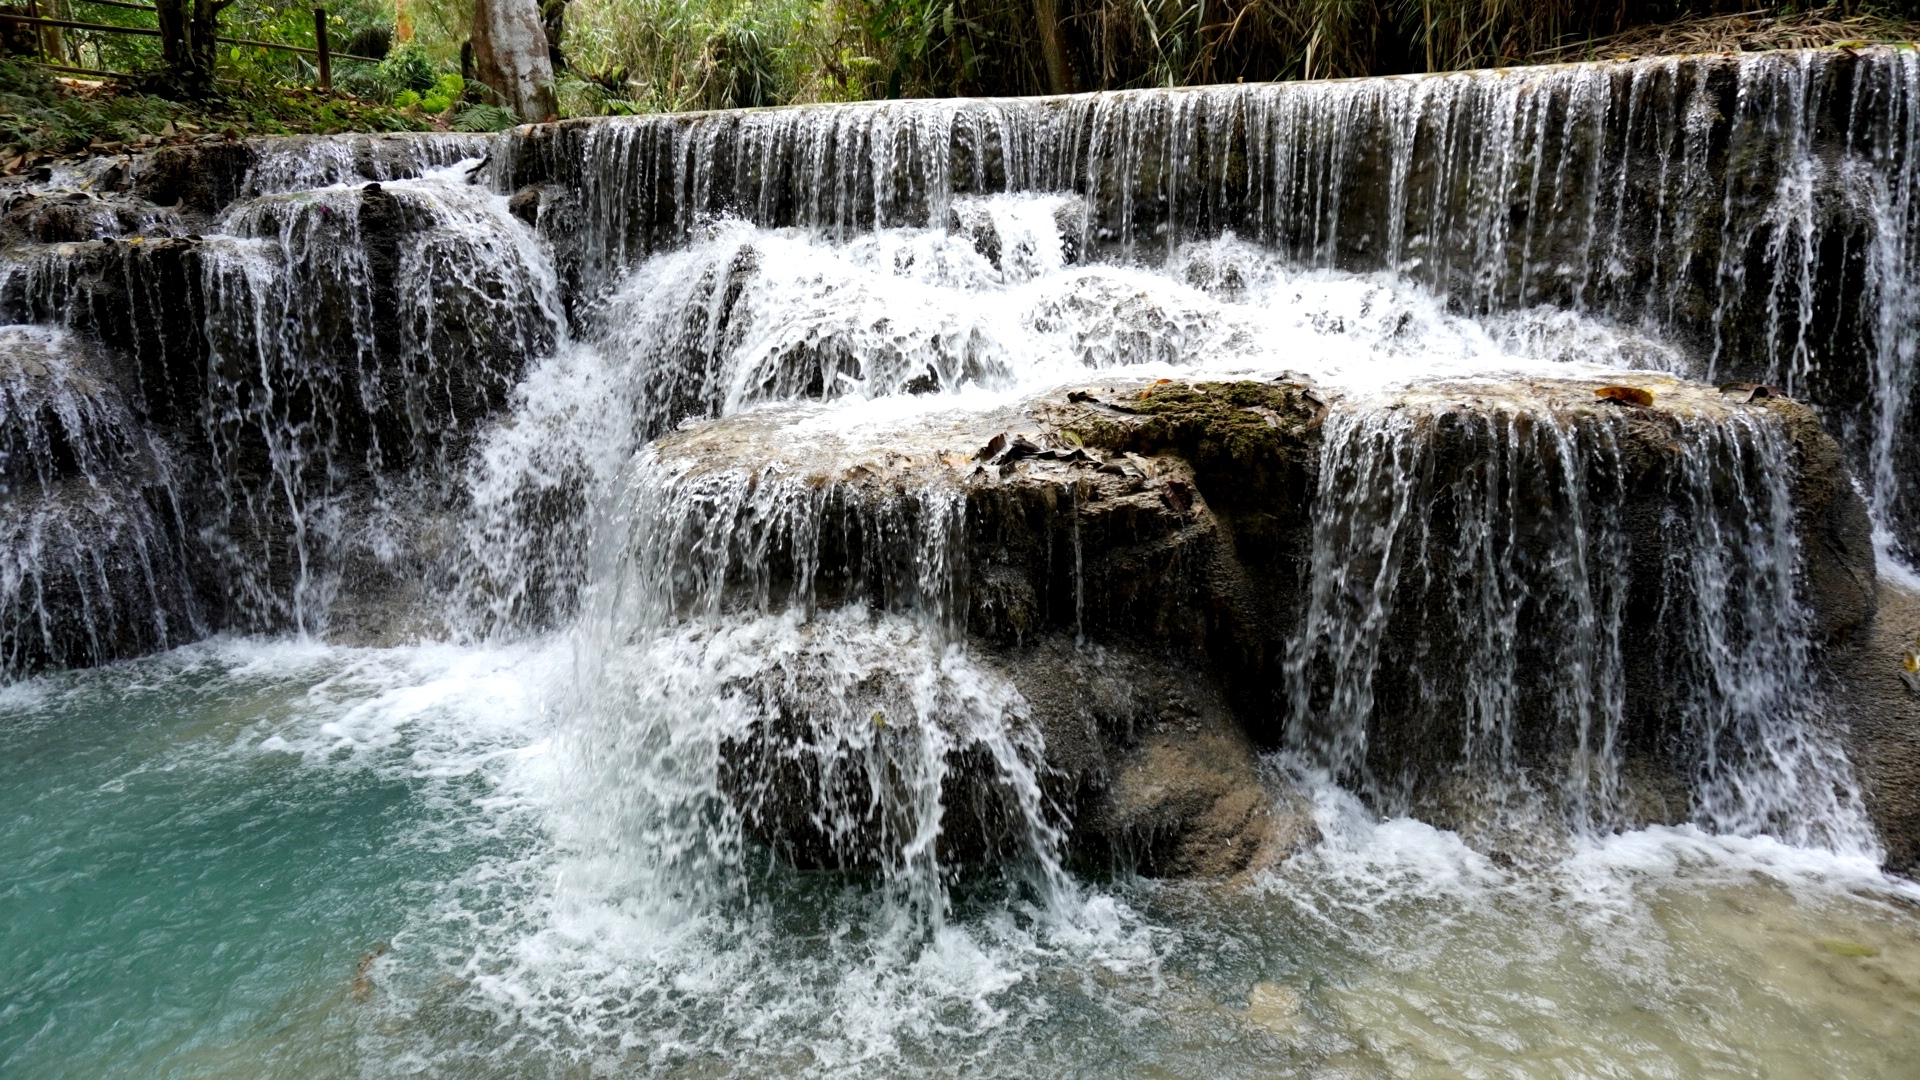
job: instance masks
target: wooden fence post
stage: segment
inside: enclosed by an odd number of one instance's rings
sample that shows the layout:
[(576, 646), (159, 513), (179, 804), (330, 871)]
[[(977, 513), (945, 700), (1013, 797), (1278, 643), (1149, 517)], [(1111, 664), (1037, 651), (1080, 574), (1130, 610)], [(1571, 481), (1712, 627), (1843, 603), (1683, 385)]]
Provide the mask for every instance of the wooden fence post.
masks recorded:
[(317, 50), (317, 61), (319, 88), (323, 91), (331, 91), (331, 72), (330, 67), (331, 55), (328, 34), (326, 9), (322, 6), (313, 9)]

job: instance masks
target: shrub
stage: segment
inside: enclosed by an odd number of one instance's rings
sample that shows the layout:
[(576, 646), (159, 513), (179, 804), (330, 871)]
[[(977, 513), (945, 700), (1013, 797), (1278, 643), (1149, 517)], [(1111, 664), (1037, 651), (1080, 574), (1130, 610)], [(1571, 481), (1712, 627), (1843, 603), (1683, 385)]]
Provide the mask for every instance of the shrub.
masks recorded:
[(379, 80), (393, 92), (411, 91), (422, 93), (433, 89), (436, 79), (436, 72), (426, 49), (418, 43), (410, 42), (394, 47), (381, 62), (378, 69)]
[(439, 76), (428, 91), (420, 96), (418, 102), (424, 111), (436, 114), (445, 112), (448, 108), (461, 99), (465, 90), (465, 82), (459, 74), (448, 73)]

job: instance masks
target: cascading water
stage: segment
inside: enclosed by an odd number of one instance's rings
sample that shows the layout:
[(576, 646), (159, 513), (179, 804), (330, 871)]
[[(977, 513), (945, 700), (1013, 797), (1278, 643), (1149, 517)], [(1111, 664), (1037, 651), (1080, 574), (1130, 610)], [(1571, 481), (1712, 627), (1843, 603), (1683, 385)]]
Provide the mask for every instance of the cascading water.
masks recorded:
[(1591, 314), (1684, 346), (1684, 374), (1778, 383), (1825, 406), (1874, 486), (1875, 509), (1885, 522), (1905, 522), (1901, 479), (1911, 447), (1913, 238), (1920, 230), (1910, 157), (1920, 100), (1920, 59), (1911, 50), (1775, 53), (1726, 63), (1678, 59), (1404, 78), (1132, 92), (1057, 99), (911, 103), (787, 112), (639, 118), (511, 137), (495, 171), (505, 185), (560, 180), (579, 192), (544, 220), (561, 239), (569, 274), (590, 292), (647, 254), (677, 245), (715, 215), (844, 235), (876, 227), (941, 222), (958, 197), (1004, 191), (1074, 191), (1087, 211), (1066, 239), (1073, 250), (1155, 262), (1195, 240), (1230, 233), (1282, 253), (1291, 264), (1357, 271), (1392, 270), (1470, 313), (1524, 312), (1542, 305)]
[[(456, 183), (419, 181), (332, 187), (250, 200), (228, 211), (220, 224), (229, 236), (207, 241), (199, 252), (207, 333), (205, 430), (221, 487), (212, 533), (243, 617), (256, 625), (322, 630), (346, 550), (353, 546), (390, 559), (404, 545), (408, 514), (446, 498), (435, 493), (453, 467), (463, 418), (483, 414), (506, 393), (526, 359), (550, 351), (561, 333), (558, 299), (545, 255), (492, 198)], [(345, 505), (349, 487), (370, 478), (375, 488), (352, 520)]]
[(6, 326), (0, 329), (0, 532), (0, 675), (14, 675), (44, 666), (83, 666), (160, 649), (204, 637), (207, 625), (188, 574), (190, 565), (171, 451), (145, 431), (112, 382), (108, 363), (60, 330)]
[(1470, 798), (1497, 813), (1506, 800), (1547, 800), (1577, 829), (1612, 829), (1662, 819), (1622, 784), (1629, 761), (1643, 756), (1680, 758), (1693, 783), (1686, 816), (1719, 833), (1774, 833), (1802, 844), (1870, 851), (1875, 844), (1844, 756), (1819, 726), (1805, 614), (1796, 590), (1800, 543), (1792, 498), (1793, 447), (1763, 407), (1700, 406), (1668, 424), (1664, 460), (1637, 455), (1627, 429), (1650, 421), (1619, 410), (1513, 403), (1492, 386), (1387, 409), (1344, 409), (1329, 419), (1315, 518), (1308, 608), (1288, 658), (1290, 743), (1336, 774), (1358, 780), (1379, 805), (1404, 809), (1443, 795), (1453, 769), (1469, 778)]
[[(565, 334), (554, 277), (545, 252), (497, 198), (463, 182), (471, 161), (423, 178), (327, 186), (236, 201), (202, 237), (152, 242), (141, 237), (28, 247), (0, 270), (0, 288), (17, 317), (64, 324), (133, 353), (130, 392), (138, 410), (173, 427), (204, 462), (208, 490), (187, 509), (197, 555), (218, 567), (207, 606), (224, 610), (223, 623), (253, 629), (324, 630), (343, 575), (381, 574), (434, 541), (421, 530), (465, 497), (450, 487), (471, 424), (505, 397), (528, 359), (549, 352)], [(263, 161), (247, 183), (265, 186), (334, 175), (337, 155), (302, 146), (289, 162)], [(442, 160), (429, 141), (416, 157)], [(405, 160), (375, 170), (408, 172)]]
[[(0, 1012), (0, 1072), (164, 1075), (982, 1074), (1363, 1075), (1532, 1070), (1897, 1072), (1914, 1051), (1912, 888), (1889, 877), (1822, 681), (1831, 632), (1867, 618), (1820, 592), (1845, 571), (1850, 491), (1822, 419), (1852, 456), (1894, 550), (1909, 541), (1917, 54), (1872, 50), (1007, 101), (892, 102), (540, 125), (493, 137), (358, 137), (216, 148), (232, 168), (157, 208), (166, 164), (65, 171), (6, 210), (0, 328), (0, 527), (11, 541), (0, 582), (0, 738), (19, 772), (0, 812), (0, 884), (16, 1005)], [(1224, 884), (1144, 881), (1208, 845)], [(21, 676), (169, 648), (219, 630), (249, 632), (90, 672)], [(149, 932), (143, 911), (218, 912)], [(1724, 392), (1673, 376), (1751, 379)]]

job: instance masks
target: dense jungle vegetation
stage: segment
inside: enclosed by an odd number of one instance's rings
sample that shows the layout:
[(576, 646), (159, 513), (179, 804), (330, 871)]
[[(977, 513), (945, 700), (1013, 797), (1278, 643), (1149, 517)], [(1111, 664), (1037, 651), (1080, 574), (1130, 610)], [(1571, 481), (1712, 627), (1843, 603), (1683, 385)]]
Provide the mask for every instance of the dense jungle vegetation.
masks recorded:
[[(572, 116), (901, 97), (1007, 95), (1220, 82), (1365, 76), (1601, 57), (1916, 39), (1920, 34), (1920, 0), (1861, 0), (1818, 7), (1789, 3), (1753, 10), (1734, 0), (1069, 0), (537, 0), (550, 45), (559, 115)], [(333, 50), (380, 61), (335, 60), (333, 94), (288, 89), (315, 82), (311, 58), (236, 44), (217, 50), (217, 99), (185, 108), (134, 79), (103, 88), (54, 83), (45, 70), (0, 58), (0, 142), (19, 155), (195, 130), (245, 132), (499, 128), (516, 119), (475, 92), (469, 47), (475, 0), (333, 0), (327, 12)], [(35, 53), (72, 65), (131, 73), (156, 70), (161, 45), (155, 38), (69, 31), (37, 45), (24, 26), (0, 23), (0, 44), (16, 58)], [(235, 0), (220, 13), (222, 36), (312, 45), (316, 33), (308, 0)], [(151, 25), (152, 12), (94, 0), (38, 0), (40, 14), (122, 25)], [(24, 0), (0, 0), (0, 7), (21, 11)]]

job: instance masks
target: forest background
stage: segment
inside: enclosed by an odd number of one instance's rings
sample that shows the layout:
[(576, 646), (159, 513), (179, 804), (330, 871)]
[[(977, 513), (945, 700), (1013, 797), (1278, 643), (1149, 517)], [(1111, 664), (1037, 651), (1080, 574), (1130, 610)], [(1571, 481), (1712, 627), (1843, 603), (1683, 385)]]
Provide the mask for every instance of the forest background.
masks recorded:
[[(994, 96), (1229, 82), (1368, 76), (1639, 55), (1914, 40), (1920, 37), (1920, 0), (1843, 0), (1839, 3), (1754, 5), (1753, 0), (1008, 0), (523, 0), (538, 7), (554, 71), (554, 112), (578, 116), (909, 97)], [(188, 105), (140, 95), (138, 81), (96, 90), (52, 83), (43, 69), (25, 70), (19, 59), (46, 50), (16, 25), (2, 27), (0, 58), (0, 140), (28, 165), (27, 155), (191, 126), (238, 131), (456, 128), (488, 131), (517, 120), (491, 105), (473, 77), (474, 0), (328, 0), (327, 21), (333, 50), (380, 60), (336, 62), (333, 95), (288, 93), (314, 83), (311, 57), (223, 43), (217, 57), (223, 103)], [(313, 44), (313, 0), (232, 0), (221, 7), (223, 37)], [(160, 65), (155, 38), (68, 32), (59, 60), (129, 73)], [(0, 0), (0, 11), (36, 2), (39, 15), (152, 26), (152, 12), (98, 0)]]

